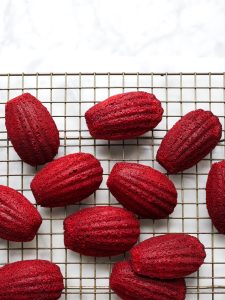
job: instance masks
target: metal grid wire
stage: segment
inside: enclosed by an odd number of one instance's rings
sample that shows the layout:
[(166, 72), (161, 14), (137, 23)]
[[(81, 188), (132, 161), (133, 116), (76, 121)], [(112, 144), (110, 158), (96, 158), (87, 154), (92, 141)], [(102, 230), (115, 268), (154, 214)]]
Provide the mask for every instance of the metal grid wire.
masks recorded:
[[(63, 238), (63, 219), (71, 213), (81, 208), (94, 205), (119, 205), (107, 189), (105, 183), (112, 166), (118, 161), (130, 161), (139, 162), (153, 167), (165, 173), (164, 169), (155, 161), (156, 152), (167, 130), (183, 115), (196, 108), (209, 109), (219, 117), (224, 129), (225, 104), (225, 73), (94, 73), (52, 73), (38, 74), (0, 74), (0, 183), (7, 185), (18, 190), (34, 203), (34, 199), (30, 190), (30, 182), (37, 169), (29, 166), (20, 160), (7, 138), (4, 119), (4, 102), (24, 92), (29, 92), (41, 100), (51, 113), (55, 120), (60, 132), (60, 145), (59, 156), (80, 151), (92, 153), (100, 160), (104, 170), (104, 180), (99, 190), (93, 195), (79, 204), (63, 208), (38, 208), (43, 217), (43, 223), (36, 238), (32, 242), (24, 243), (17, 243), (0, 240), (0, 265), (18, 260), (39, 258), (51, 260), (59, 265), (64, 276), (65, 289), (61, 299), (82, 299), (113, 300), (118, 299), (109, 288), (108, 281), (113, 263), (124, 258), (124, 255), (111, 258), (93, 258), (81, 256), (76, 253), (64, 249)], [(184, 232), (197, 236), (206, 247), (207, 257), (204, 264), (199, 271), (187, 278), (187, 299), (225, 299), (225, 237), (218, 234), (212, 225), (207, 213), (205, 203), (205, 183), (210, 166), (214, 162), (225, 158), (224, 135), (224, 130), (222, 140), (212, 153), (206, 157), (197, 165), (181, 174), (168, 176), (174, 181), (179, 195), (178, 204), (173, 214), (167, 219), (155, 221), (141, 218), (141, 230), (140, 241), (152, 236), (169, 232)], [(87, 129), (84, 118), (85, 111), (94, 104), (106, 98), (111, 95), (134, 90), (153, 92), (162, 102), (164, 109), (163, 119), (156, 129), (137, 139), (122, 141), (102, 141), (92, 139)]]

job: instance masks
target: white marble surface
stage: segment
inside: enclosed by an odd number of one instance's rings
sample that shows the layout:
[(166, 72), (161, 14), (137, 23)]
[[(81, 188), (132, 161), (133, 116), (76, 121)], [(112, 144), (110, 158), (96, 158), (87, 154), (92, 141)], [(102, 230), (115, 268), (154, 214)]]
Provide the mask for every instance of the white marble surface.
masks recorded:
[(225, 61), (225, 41), (224, 37), (225, 27), (225, 0), (219, 0), (86, 0), (0, 0), (0, 71), (4, 72), (83, 71), (224, 71)]

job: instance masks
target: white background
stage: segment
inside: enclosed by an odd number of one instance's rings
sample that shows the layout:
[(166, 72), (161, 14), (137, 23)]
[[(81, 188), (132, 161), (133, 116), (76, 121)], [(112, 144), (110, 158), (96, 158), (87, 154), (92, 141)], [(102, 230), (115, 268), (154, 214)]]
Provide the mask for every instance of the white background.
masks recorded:
[(224, 36), (225, 28), (225, 0), (219, 0), (101, 0), (0, 0), (0, 72), (56, 72), (119, 71), (123, 72), (130, 71), (148, 72), (157, 71), (171, 72), (176, 71), (224, 71), (225, 59), (225, 40)]

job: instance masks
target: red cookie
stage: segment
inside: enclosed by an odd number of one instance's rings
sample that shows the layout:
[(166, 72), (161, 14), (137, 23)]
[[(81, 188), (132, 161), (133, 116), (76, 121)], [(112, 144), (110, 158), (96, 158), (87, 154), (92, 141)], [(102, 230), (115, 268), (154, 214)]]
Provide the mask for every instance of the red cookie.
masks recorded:
[(145, 92), (129, 92), (112, 96), (105, 100), (95, 105), (86, 112), (85, 115), (86, 121), (91, 135), (95, 138), (109, 140), (133, 139), (156, 127), (162, 118), (163, 110), (160, 101), (152, 94)]
[(168, 131), (161, 144), (158, 150), (156, 160), (170, 173), (178, 173), (195, 165), (215, 148), (221, 137), (222, 127), (218, 118), (209, 111), (205, 111), (200, 109), (190, 112), (184, 116)]
[(42, 218), (37, 210), (24, 196), (15, 190), (6, 186), (0, 185), (0, 238), (2, 238), (10, 241), (23, 242), (31, 241), (35, 236), (42, 222)]
[(54, 300), (59, 299), (64, 288), (63, 279), (62, 275), (58, 266), (48, 261), (42, 260), (29, 260), (25, 261), (21, 261), (8, 264), (1, 268), (0, 269), (0, 300)]
[(52, 160), (57, 153), (59, 146), (59, 132), (53, 119), (47, 109), (43, 106), (41, 102), (29, 93), (25, 93), (11, 100), (6, 103), (5, 122), (8, 136), (11, 141), (14, 148), (17, 153), (23, 161), (33, 166), (46, 163)]
[(31, 183), (31, 188), (37, 203), (38, 204), (44, 207), (59, 207), (76, 203), (84, 199), (96, 191), (101, 184), (103, 171), (99, 161), (92, 155), (87, 153), (77, 153), (73, 154), (69, 154), (50, 163), (35, 175)]
[(206, 255), (204, 247), (197, 238), (186, 234), (174, 234), (173, 233), (151, 238), (142, 242), (136, 246), (130, 251), (132, 267), (136, 273), (145, 276), (156, 278), (165, 279), (182, 278), (198, 270), (203, 263)]
[(67, 217), (64, 221), (64, 239), (65, 247), (81, 254), (89, 256), (104, 257), (118, 255), (128, 250), (136, 243), (140, 233), (139, 222), (133, 214), (124, 209), (110, 206), (99, 206), (90, 208), (83, 209)]
[(185, 285), (185, 280), (183, 279), (166, 280), (152, 279), (139, 276), (132, 270), (130, 262), (125, 261), (119, 262), (114, 265), (110, 278), (110, 287), (121, 299), (126, 300), (183, 300), (185, 299), (186, 286)]
[(164, 218), (172, 213), (177, 203), (177, 193), (174, 184), (170, 179), (160, 172), (150, 167), (141, 164), (121, 162), (116, 164), (113, 168), (108, 179), (107, 184), (110, 191), (113, 195), (123, 206), (142, 217), (157, 219)]
[(206, 202), (209, 215), (211, 218), (212, 222), (216, 228), (221, 234), (225, 234), (225, 161), (221, 161), (221, 162), (213, 164), (210, 171), (208, 175), (208, 178), (206, 186)]

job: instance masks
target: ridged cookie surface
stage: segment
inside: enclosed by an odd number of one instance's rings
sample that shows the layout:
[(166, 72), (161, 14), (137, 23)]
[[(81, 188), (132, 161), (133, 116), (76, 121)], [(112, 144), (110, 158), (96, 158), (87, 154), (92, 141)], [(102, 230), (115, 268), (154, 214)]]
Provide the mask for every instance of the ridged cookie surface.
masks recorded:
[(59, 144), (59, 133), (55, 123), (49, 112), (41, 102), (29, 93), (25, 93), (11, 100), (6, 103), (5, 120), (8, 137), (11, 141), (14, 148), (17, 153), (23, 161), (33, 166), (45, 163), (51, 161), (58, 152)]
[(131, 259), (132, 267), (137, 274), (154, 278), (167, 279), (179, 278), (184, 277), (198, 270), (203, 263), (206, 255), (204, 247), (197, 238), (186, 234), (174, 234), (173, 233), (151, 238), (144, 241), (131, 249)]
[(136, 138), (137, 137), (156, 127), (162, 118), (163, 110), (160, 102), (153, 94), (139, 91), (141, 92), (131, 92), (115, 95), (95, 105), (86, 112), (85, 115), (87, 125), (91, 134), (95, 138), (109, 140), (116, 140)]
[(123, 206), (142, 217), (157, 219), (166, 217), (172, 213), (177, 203), (177, 193), (174, 184), (170, 179), (160, 172), (150, 167), (141, 164), (121, 162), (116, 164), (113, 168), (108, 179), (107, 184), (110, 191), (113, 195)]
[(119, 262), (114, 265), (110, 278), (110, 287), (121, 299), (126, 300), (183, 300), (185, 299), (185, 294), (186, 288), (184, 279), (164, 280), (154, 279), (138, 276), (132, 269), (130, 262), (124, 261), (123, 262)]
[(98, 189), (102, 181), (103, 170), (98, 160), (93, 155), (86, 153), (76, 153), (74, 154), (70, 154), (60, 158), (50, 163), (35, 175), (31, 183), (31, 188), (37, 203), (38, 204), (44, 207), (59, 207), (76, 203), (86, 198)]
[(6, 186), (0, 185), (0, 238), (2, 238), (10, 241), (23, 242), (31, 241), (35, 236), (42, 222), (42, 218), (36, 208), (20, 193), (13, 189)]
[(21, 261), (8, 264), (1, 268), (0, 269), (0, 300), (54, 300), (59, 299), (64, 288), (63, 279), (62, 275), (58, 266), (48, 261), (40, 260), (29, 260), (25, 261)]
[(216, 228), (221, 234), (225, 234), (225, 161), (221, 161), (221, 162), (213, 164), (209, 173), (208, 176), (206, 187), (206, 202), (209, 215), (211, 218), (212, 222)]
[(136, 242), (140, 233), (139, 222), (133, 214), (124, 209), (110, 206), (98, 206), (100, 207), (85, 208), (67, 217), (64, 221), (64, 239), (65, 247), (84, 255), (101, 257), (118, 255), (130, 249)]
[(218, 118), (212, 112), (199, 109), (198, 110), (192, 111), (183, 116), (167, 133), (162, 142), (158, 150), (156, 160), (170, 173), (178, 173), (195, 165), (215, 148), (221, 137), (222, 127)]

